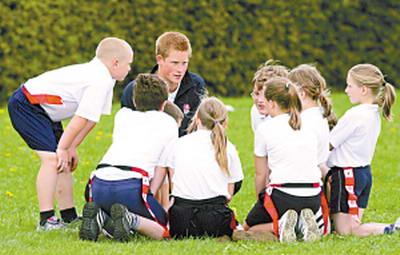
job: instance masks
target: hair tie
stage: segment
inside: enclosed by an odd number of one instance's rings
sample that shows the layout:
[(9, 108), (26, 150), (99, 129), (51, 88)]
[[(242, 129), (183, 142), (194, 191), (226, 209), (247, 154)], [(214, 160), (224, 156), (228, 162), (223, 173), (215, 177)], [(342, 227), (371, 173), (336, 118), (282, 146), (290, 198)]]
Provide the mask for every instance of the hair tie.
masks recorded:
[(385, 81), (384, 80), (382, 86), (385, 87), (386, 87), (387, 82)]
[(288, 84), (287, 82), (285, 86), (288, 90), (290, 85), (292, 85), (288, 82)]

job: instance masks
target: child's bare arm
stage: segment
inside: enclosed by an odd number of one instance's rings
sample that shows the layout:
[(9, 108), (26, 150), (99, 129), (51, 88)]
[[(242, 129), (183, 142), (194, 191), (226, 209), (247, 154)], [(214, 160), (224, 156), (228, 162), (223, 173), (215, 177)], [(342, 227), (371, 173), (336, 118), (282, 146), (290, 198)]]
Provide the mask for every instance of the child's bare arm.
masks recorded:
[(267, 183), (267, 179), (269, 179), (269, 171), (267, 157), (261, 157), (255, 156), (255, 186), (256, 196), (258, 197), (259, 192), (266, 187)]
[(58, 160), (57, 167), (60, 172), (68, 169), (70, 165), (71, 161), (69, 150), (71, 146), (76, 138), (85, 127), (88, 121), (88, 120), (79, 116), (75, 115), (71, 120), (67, 126), (61, 138), (56, 151)]
[(156, 166), (153, 179), (152, 180), (150, 186), (151, 192), (154, 194), (156, 194), (163, 182), (166, 174), (166, 167)]

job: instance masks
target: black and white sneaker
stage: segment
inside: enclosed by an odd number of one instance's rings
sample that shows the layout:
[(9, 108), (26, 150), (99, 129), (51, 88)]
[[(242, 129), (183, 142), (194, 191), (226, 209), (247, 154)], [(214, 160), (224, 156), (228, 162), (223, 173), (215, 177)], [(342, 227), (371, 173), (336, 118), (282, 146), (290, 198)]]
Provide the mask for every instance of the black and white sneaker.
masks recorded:
[(300, 215), (298, 221), (298, 226), (301, 233), (303, 237), (303, 241), (315, 241), (320, 239), (321, 237), (321, 233), (318, 227), (317, 223), (315, 219), (315, 216), (312, 210), (308, 208), (306, 208), (301, 210)]
[(295, 229), (297, 223), (298, 215), (296, 211), (292, 210), (287, 210), (282, 216), (279, 220), (279, 241), (282, 242), (293, 242), (297, 240)]
[(102, 230), (104, 224), (105, 214), (94, 202), (90, 202), (86, 203), (83, 209), (82, 218), (82, 223), (80, 227), (79, 234), (80, 239), (82, 240), (97, 241), (99, 235), (101, 230)]
[(111, 208), (111, 217), (113, 221), (114, 225), (114, 231), (113, 236), (116, 240), (121, 242), (125, 242), (129, 240), (129, 237), (132, 232), (132, 226), (134, 221), (138, 219), (135, 218), (136, 215), (132, 213), (129, 212), (127, 208), (124, 205), (116, 203), (118, 204), (113, 204)]

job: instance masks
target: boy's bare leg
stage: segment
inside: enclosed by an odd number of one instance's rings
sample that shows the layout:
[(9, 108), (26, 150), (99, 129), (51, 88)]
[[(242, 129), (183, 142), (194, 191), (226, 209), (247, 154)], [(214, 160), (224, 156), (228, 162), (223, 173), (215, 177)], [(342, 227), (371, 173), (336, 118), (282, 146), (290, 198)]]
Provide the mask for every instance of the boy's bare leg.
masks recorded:
[(261, 224), (255, 225), (249, 228), (248, 230), (251, 231), (256, 231), (271, 232), (273, 233), (274, 232), (273, 227), (273, 223), (264, 223), (266, 224)]
[(74, 206), (73, 193), (73, 182), (72, 173), (68, 170), (62, 172), (58, 174), (57, 185), (57, 196), (59, 209), (62, 210), (75, 207)]
[(136, 230), (143, 234), (157, 240), (163, 240), (164, 228), (154, 221), (143, 217), (138, 215), (137, 215), (139, 222), (139, 224)]
[(39, 209), (41, 212), (45, 211), (54, 210), (54, 200), (56, 189), (58, 173), (57, 172), (57, 157), (55, 153), (49, 152), (40, 151), (36, 151), (38, 155), (41, 160), (41, 166), (39, 172), (37, 176), (36, 183), (37, 192), (39, 205)]

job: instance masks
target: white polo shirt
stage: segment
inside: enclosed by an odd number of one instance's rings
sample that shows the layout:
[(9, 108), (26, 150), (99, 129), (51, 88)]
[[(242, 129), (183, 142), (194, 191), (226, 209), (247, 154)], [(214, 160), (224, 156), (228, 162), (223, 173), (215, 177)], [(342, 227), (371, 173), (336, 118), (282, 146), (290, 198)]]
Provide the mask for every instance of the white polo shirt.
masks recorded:
[(106, 66), (98, 58), (93, 58), (90, 62), (63, 67), (58, 69), (46, 72), (34, 78), (28, 80), (24, 85), (31, 95), (40, 94), (44, 94), (61, 96), (63, 105), (47, 104), (40, 104), (51, 118), (51, 120), (55, 122), (71, 118), (76, 115), (95, 122), (99, 122), (101, 114), (110, 114), (112, 106), (113, 89), (115, 82)]
[[(304, 130), (300, 130), (296, 131), (291, 128), (288, 122), (290, 117), (287, 113), (270, 118), (272, 119), (261, 124), (256, 131), (255, 142), (255, 156), (262, 157), (268, 156), (268, 164), (271, 171), (270, 176), (270, 184), (295, 183), (315, 183), (320, 182), (321, 176), (321, 172), (317, 165), (317, 140), (315, 135), (308, 131)], [(320, 192), (320, 188), (278, 188), (283, 191), (290, 194), (298, 196), (311, 196), (316, 195)]]
[(323, 117), (323, 108), (319, 107), (313, 107), (303, 111), (301, 114), (301, 125), (302, 123), (301, 129), (308, 130), (312, 132), (317, 136), (318, 144), (318, 164), (324, 163), (328, 160), (329, 152), (329, 125), (327, 119)]
[(230, 175), (228, 175), (220, 169), (215, 157), (214, 147), (211, 140), (211, 130), (201, 129), (195, 132), (179, 138), (173, 145), (167, 161), (167, 166), (174, 169), (172, 195), (185, 199), (198, 200), (212, 198), (218, 196), (223, 196), (230, 198), (228, 191), (228, 184), (237, 182), (243, 179), (243, 174), (240, 160), (237, 152), (233, 144), (228, 141), (227, 147), (228, 167)]
[(370, 165), (372, 160), (376, 145), (380, 132), (381, 126), (381, 122), (379, 114), (379, 108), (377, 104), (360, 104), (347, 111), (339, 120), (336, 126), (332, 130), (330, 134), (330, 143), (334, 148), (329, 155), (328, 166), (349, 167), (358, 167)]
[[(145, 112), (135, 111), (125, 107), (118, 111), (115, 117), (113, 135), (113, 141), (100, 163), (137, 167), (147, 171), (153, 178), (155, 166), (159, 165), (160, 156), (168, 144), (173, 140), (178, 138), (178, 128), (174, 119), (165, 113), (157, 111), (149, 111)], [(97, 177), (106, 180), (121, 180), (131, 178), (141, 178), (140, 174), (133, 172), (120, 170), (113, 167), (99, 168), (94, 173)]]
[(251, 116), (251, 125), (254, 133), (256, 132), (257, 128), (261, 123), (270, 119), (272, 118), (268, 115), (261, 115), (254, 104), (253, 105), (250, 112)]

